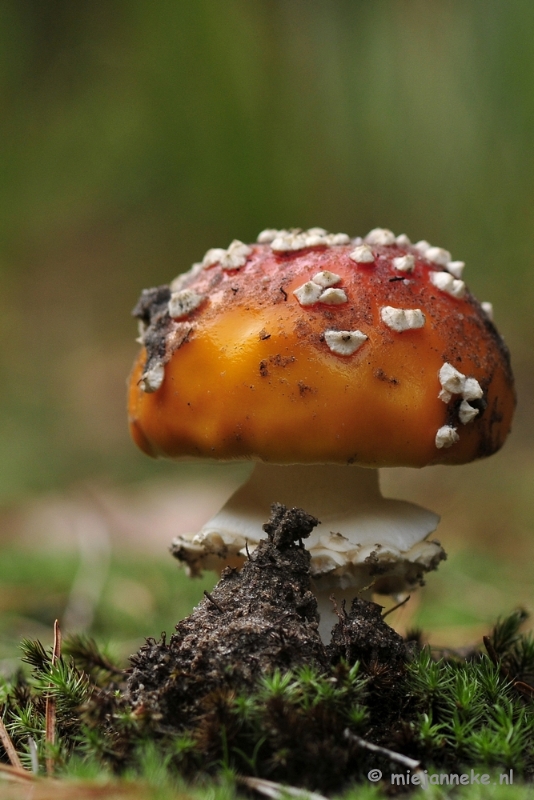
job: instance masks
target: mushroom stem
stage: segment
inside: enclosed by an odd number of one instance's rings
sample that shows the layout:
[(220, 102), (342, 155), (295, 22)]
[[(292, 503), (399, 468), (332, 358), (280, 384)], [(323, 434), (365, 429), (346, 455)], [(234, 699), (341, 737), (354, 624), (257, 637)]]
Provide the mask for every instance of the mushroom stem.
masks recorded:
[(314, 590), (318, 597), (322, 617), (321, 634), (327, 641), (333, 623), (337, 621), (330, 598), (333, 593), (339, 605), (342, 599), (349, 600), (369, 586), (368, 597), (372, 592), (395, 594), (409, 589), (422, 582), (423, 573), (436, 567), (445, 554), (438, 543), (425, 540), (436, 527), (440, 517), (410, 502), (383, 498), (380, 492), (377, 469), (336, 465), (290, 465), (282, 466), (258, 463), (247, 482), (235, 492), (218, 514), (205, 524), (197, 535), (175, 539), (173, 553), (188, 565), (191, 573), (232, 563), (237, 566), (263, 537), (263, 526), (273, 502), (279, 502), (289, 507), (299, 507), (321, 520), (304, 543), (311, 554), (311, 572)]

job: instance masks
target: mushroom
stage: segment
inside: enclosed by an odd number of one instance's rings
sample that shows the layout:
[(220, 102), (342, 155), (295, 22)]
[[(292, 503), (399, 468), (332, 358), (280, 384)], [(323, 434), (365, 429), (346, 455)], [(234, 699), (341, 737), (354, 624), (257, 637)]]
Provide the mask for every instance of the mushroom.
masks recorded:
[(413, 504), (380, 496), (377, 467), (459, 464), (492, 454), (501, 447), (510, 429), (515, 401), (509, 353), (488, 312), (469, 292), (448, 252), (422, 241), (412, 246), (407, 236), (376, 228), (363, 239), (314, 230), (265, 230), (251, 246), (235, 240), (226, 250), (216, 248), (169, 285), (144, 291), (133, 313), (139, 318), (141, 349), (129, 382), (129, 422), (134, 441), (149, 455), (185, 459), (249, 460), (257, 462), (250, 478), (199, 532), (176, 538), (172, 550), (192, 574), (229, 565), (239, 567), (260, 539), (272, 501), (303, 508), (322, 522), (305, 543), (312, 555), (311, 568), (321, 616), (321, 632), (326, 641), (335, 618), (329, 598), (348, 599), (359, 593), (399, 594), (415, 587), (446, 556), (439, 543), (428, 539), (438, 524), (438, 516)]

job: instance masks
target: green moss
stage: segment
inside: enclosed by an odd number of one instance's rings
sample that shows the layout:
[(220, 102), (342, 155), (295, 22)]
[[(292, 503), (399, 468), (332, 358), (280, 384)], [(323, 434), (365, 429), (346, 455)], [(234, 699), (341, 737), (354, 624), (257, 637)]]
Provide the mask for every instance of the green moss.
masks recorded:
[[(377, 712), (377, 690), (384, 704), (391, 701), (392, 689), (383, 678), (378, 691), (368, 669), (342, 662), (324, 674), (309, 667), (285, 673), (278, 670), (262, 677), (252, 691), (219, 692), (207, 697), (203, 715), (179, 735), (162, 730), (154, 719), (132, 711), (125, 700), (122, 670), (91, 640), (80, 636), (67, 639), (63, 657), (52, 668), (49, 651), (36, 641), (23, 642), (23, 658), (31, 673), (0, 681), (0, 698), (4, 720), (24, 763), (29, 765), (28, 736), (36, 741), (42, 770), (46, 753), (53, 752), (58, 772), (66, 778), (120, 775), (126, 781), (141, 780), (172, 792), (185, 778), (203, 782), (239, 774), (264, 777), (329, 794), (345, 789), (345, 798), (378, 797), (387, 787), (390, 774), (409, 774), (406, 769), (382, 754), (371, 753), (346, 739), (346, 729), (378, 745), (420, 761), (427, 774), (490, 774), (491, 782), (480, 795), (478, 785), (459, 788), (464, 798), (519, 796), (517, 783), (530, 778), (534, 770), (534, 704), (525, 690), (534, 660), (531, 635), (519, 633), (525, 614), (517, 611), (497, 623), (487, 641), (488, 654), (474, 650), (468, 659), (456, 657), (436, 661), (428, 648), (414, 649), (407, 670), (403, 706), (389, 715), (387, 729)], [(49, 693), (56, 699), (58, 741), (52, 752), (44, 743), (45, 697)], [(384, 776), (379, 787), (369, 785), (367, 772), (379, 768)], [(424, 796), (448, 798), (448, 787), (429, 787)], [(499, 786), (500, 775), (512, 769), (515, 786)], [(359, 788), (346, 792), (351, 782)]]

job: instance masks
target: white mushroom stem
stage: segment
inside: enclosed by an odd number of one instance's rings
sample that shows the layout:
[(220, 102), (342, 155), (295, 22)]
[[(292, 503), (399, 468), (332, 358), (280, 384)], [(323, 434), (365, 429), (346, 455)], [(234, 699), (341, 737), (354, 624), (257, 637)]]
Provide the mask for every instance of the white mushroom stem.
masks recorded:
[(320, 631), (325, 641), (329, 641), (332, 627), (337, 621), (330, 598), (333, 593), (339, 605), (343, 599), (348, 601), (371, 585), (367, 597), (374, 591), (390, 595), (409, 590), (419, 583), (424, 572), (435, 568), (444, 555), (439, 543), (426, 541), (426, 537), (437, 527), (439, 516), (409, 502), (383, 498), (379, 488), (377, 470), (351, 466), (325, 465), (296, 465), (280, 466), (258, 463), (246, 483), (234, 493), (222, 509), (195, 535), (180, 537), (174, 541), (174, 553), (189, 566), (190, 572), (196, 573), (205, 568), (212, 569), (246, 556), (246, 547), (250, 553), (265, 535), (261, 526), (267, 521), (272, 502), (279, 502), (289, 507), (300, 507), (321, 521), (304, 542), (312, 557), (311, 572), (321, 617)]

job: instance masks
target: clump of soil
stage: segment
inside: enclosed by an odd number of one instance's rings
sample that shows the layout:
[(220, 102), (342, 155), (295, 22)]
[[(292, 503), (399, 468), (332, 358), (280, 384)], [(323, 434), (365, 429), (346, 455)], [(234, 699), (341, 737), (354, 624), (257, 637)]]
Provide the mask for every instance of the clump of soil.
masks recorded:
[[(205, 770), (222, 762), (227, 752), (237, 768), (247, 773), (253, 758), (257, 775), (312, 788), (340, 789), (349, 777), (360, 773), (368, 762), (368, 755), (345, 736), (345, 729), (374, 730), (375, 738), (382, 741), (385, 729), (405, 705), (405, 693), (401, 689), (405, 660), (404, 642), (382, 619), (380, 605), (357, 599), (347, 615), (343, 606), (330, 646), (324, 645), (318, 632), (317, 600), (311, 590), (310, 555), (302, 543), (319, 521), (300, 509), (274, 504), (269, 522), (263, 526), (267, 535), (239, 572), (228, 567), (217, 586), (186, 619), (179, 623), (170, 640), (149, 640), (133, 658), (124, 702), (155, 736), (191, 735)], [(179, 768), (188, 775), (196, 774), (190, 761)]]
[[(400, 636), (383, 621), (381, 605), (355, 597), (348, 614), (343, 606), (329, 646), (325, 646), (318, 633), (318, 616), (316, 599), (310, 588), (310, 555), (302, 543), (319, 521), (302, 510), (273, 504), (270, 521), (263, 526), (268, 537), (261, 542), (240, 571), (227, 567), (220, 581), (188, 618), (180, 622), (170, 640), (149, 640), (131, 659), (132, 667), (126, 699), (137, 714), (150, 717), (151, 725), (161, 732), (182, 731), (201, 721), (214, 697), (253, 690), (262, 676), (294, 671), (304, 666), (324, 675), (341, 663), (351, 666), (359, 662), (361, 675), (366, 676), (368, 702), (380, 709), (376, 724), (388, 722), (403, 701), (403, 680), (406, 658), (405, 644)], [(391, 695), (387, 707), (381, 708), (384, 691)]]
[(333, 630), (329, 653), (332, 663), (337, 663), (342, 657), (350, 664), (360, 661), (367, 670), (386, 667), (400, 675), (403, 671), (406, 658), (406, 646), (402, 637), (385, 622), (382, 616), (382, 607), (378, 604), (355, 597), (352, 601), (350, 611), (347, 615), (344, 605), (339, 615), (339, 622)]
[(360, 662), (362, 672), (366, 677), (366, 703), (372, 714), (374, 739), (383, 743), (391, 740), (392, 731), (402, 715), (402, 709), (406, 710), (406, 666), (408, 655), (406, 643), (401, 636), (384, 621), (382, 614), (383, 608), (376, 603), (356, 597), (352, 601), (350, 611), (346, 612), (345, 605), (338, 611), (339, 621), (332, 631), (332, 638), (328, 650), (332, 665), (338, 664), (342, 660), (351, 665)]
[[(362, 777), (376, 762), (376, 755), (366, 751), (348, 733), (369, 736), (377, 743), (385, 743), (402, 731), (401, 721), (407, 706), (405, 645), (401, 637), (382, 620), (380, 605), (356, 598), (348, 613), (343, 605), (329, 645), (324, 645), (318, 632), (317, 600), (311, 590), (310, 554), (302, 544), (319, 521), (302, 510), (273, 504), (270, 521), (263, 526), (266, 535), (240, 571), (226, 568), (219, 582), (187, 619), (180, 622), (171, 638), (150, 639), (132, 658), (125, 692), (119, 695), (105, 687), (87, 706), (84, 718), (87, 725), (104, 730), (111, 759), (119, 770), (132, 763), (139, 735), (172, 752), (171, 763), (185, 777), (217, 771), (224, 762), (238, 771), (325, 792), (341, 790), (347, 782)], [(132, 737), (132, 723), (138, 732)]]
[(135, 709), (145, 709), (162, 729), (182, 729), (201, 713), (205, 697), (217, 690), (251, 689), (259, 677), (278, 669), (284, 672), (306, 665), (323, 672), (329, 668), (329, 658), (318, 632), (317, 602), (310, 588), (310, 555), (302, 543), (319, 521), (298, 508), (289, 510), (281, 504), (274, 504), (270, 521), (263, 527), (268, 537), (261, 542), (240, 571), (228, 567), (223, 573), (220, 581), (188, 618), (179, 623), (169, 641), (149, 640), (131, 660), (133, 667), (128, 683), (128, 700)]

